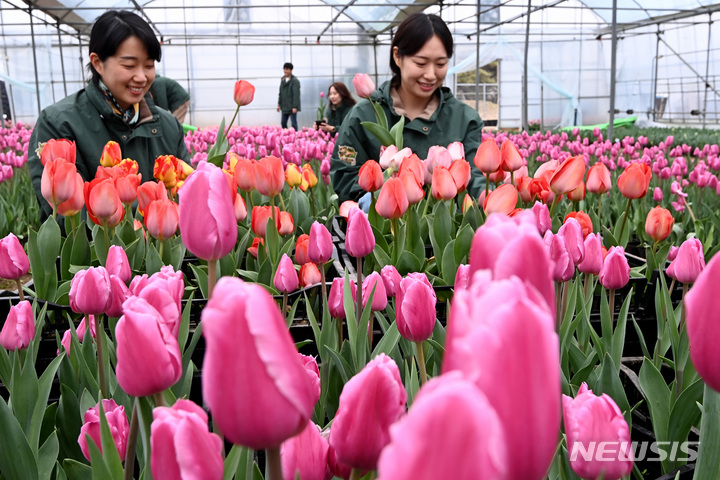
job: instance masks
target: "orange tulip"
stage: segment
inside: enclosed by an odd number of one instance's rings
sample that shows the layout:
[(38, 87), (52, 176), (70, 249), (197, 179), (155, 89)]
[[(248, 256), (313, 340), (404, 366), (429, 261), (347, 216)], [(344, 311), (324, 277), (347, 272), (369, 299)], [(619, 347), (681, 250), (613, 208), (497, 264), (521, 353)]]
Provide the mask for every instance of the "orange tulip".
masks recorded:
[(234, 172), (234, 177), (239, 188), (244, 191), (249, 192), (255, 188), (254, 183), (254, 168), (255, 160), (239, 157), (237, 160)]
[(253, 173), (255, 188), (263, 195), (270, 197), (274, 197), (282, 191), (285, 182), (284, 169), (280, 158), (273, 156), (267, 156), (254, 163)]
[(574, 218), (577, 220), (581, 227), (583, 238), (587, 237), (588, 234), (593, 233), (593, 228), (592, 221), (587, 213), (581, 211), (573, 212), (568, 213), (565, 217), (563, 223), (567, 222), (569, 218)]
[(470, 166), (469, 162), (462, 160), (456, 160), (450, 165), (449, 171), (452, 176), (454, 181), (457, 188), (457, 192), (460, 193), (466, 189), (470, 179), (471, 173)]
[(347, 218), (349, 214), (350, 210), (351, 210), (355, 208), (359, 208), (358, 203), (349, 199), (341, 204), (339, 208), (338, 215), (342, 217)]
[(178, 165), (178, 159), (172, 155), (161, 155), (155, 160), (154, 169), (154, 178), (165, 185), (166, 188), (172, 188), (176, 186), (181, 169)]
[(109, 179), (96, 179), (84, 185), (85, 204), (87, 209), (88, 215), (93, 222), (101, 226), (114, 227), (118, 225), (124, 216), (124, 207), (120, 199), (116, 188), (113, 181)]
[(547, 203), (551, 202), (554, 198), (554, 194), (550, 188), (548, 181), (544, 178), (534, 178), (530, 183), (529, 187), (529, 191), (533, 201), (536, 199), (543, 203)]
[(377, 213), (384, 218), (393, 219), (400, 218), (408, 208), (409, 203), (403, 182), (398, 178), (394, 177), (387, 180), (382, 187), (375, 206)]
[(117, 178), (114, 182), (121, 202), (125, 205), (131, 205), (137, 198), (137, 191), (141, 181), (141, 174), (128, 174)]
[(247, 209), (245, 201), (241, 195), (236, 195), (234, 203), (234, 208), (236, 220), (239, 223), (244, 220), (247, 216)]
[(179, 224), (179, 205), (168, 199), (160, 199), (152, 202), (148, 205), (144, 221), (148, 232), (155, 238), (161, 241), (166, 240), (174, 236), (177, 231)]
[(524, 164), (524, 160), (517, 148), (512, 141), (507, 139), (503, 141), (501, 148), (501, 169), (508, 172), (513, 172), (521, 168)]
[(76, 147), (75, 142), (65, 139), (51, 139), (42, 146), (40, 157), (42, 165), (45, 166), (50, 160), (62, 159), (72, 164), (76, 164)]
[(71, 198), (57, 206), (57, 214), (64, 216), (71, 216), (80, 212), (84, 205), (84, 181), (80, 173), (76, 173), (76, 185), (73, 196)]
[(457, 187), (451, 173), (447, 168), (440, 166), (436, 166), (433, 171), (432, 182), (432, 196), (438, 200), (448, 200), (454, 198), (457, 194)]
[(533, 180), (531, 177), (525, 176), (515, 177), (515, 183), (519, 193), (522, 202), (527, 203), (531, 202), (533, 200), (533, 196), (530, 191), (530, 186)]
[(557, 160), (549, 160), (538, 167), (534, 173), (533, 178), (543, 178), (549, 183), (555, 173), (559, 167), (559, 164)]
[(656, 242), (659, 242), (667, 238), (671, 232), (674, 225), (674, 219), (671, 212), (668, 210), (659, 206), (656, 206), (649, 211), (646, 219), (645, 228), (646, 233)]
[(497, 146), (497, 144), (493, 138), (486, 138), (480, 145), (477, 150), (474, 158), (474, 162), (477, 168), (484, 173), (489, 174), (495, 172), (500, 168), (502, 160), (500, 150)]
[(224, 163), (228, 165), (226, 171), (230, 173), (230, 174), (234, 176), (235, 168), (237, 164), (240, 157), (237, 153), (233, 152), (228, 152), (226, 155), (225, 161)]
[(505, 182), (506, 178), (509, 178), (509, 174), (503, 170), (502, 169), (498, 169), (497, 171), (489, 174), (488, 177), (488, 181), (495, 184), (500, 184)]
[(554, 173), (549, 183), (552, 191), (557, 195), (568, 193), (577, 188), (580, 183), (583, 179), (585, 171), (585, 161), (583, 156), (575, 156), (565, 160)]
[(306, 263), (310, 262), (308, 254), (309, 242), (309, 234), (302, 234), (296, 239), (296, 244), (294, 258), (295, 256), (295, 261), (298, 265), (302, 265)]
[(567, 197), (570, 201), (577, 202), (585, 198), (585, 183), (581, 181), (575, 189), (567, 193)]
[(417, 182), (415, 175), (410, 171), (405, 171), (400, 173), (399, 178), (402, 182), (410, 205), (414, 205), (424, 198), (425, 193), (422, 187), (422, 184)]
[(48, 161), (45, 165), (41, 179), (41, 192), (43, 197), (55, 208), (60, 204), (67, 201), (75, 195), (77, 169), (74, 163), (59, 158), (57, 159)]
[(636, 199), (646, 196), (652, 176), (652, 172), (649, 166), (643, 163), (633, 163), (626, 168), (620, 175), (617, 181), (617, 185), (622, 195), (629, 199)]
[(238, 106), (242, 106), (247, 105), (252, 102), (254, 98), (255, 88), (251, 83), (244, 80), (240, 80), (235, 83), (233, 99)]
[(319, 270), (316, 264), (309, 262), (302, 265), (298, 275), (301, 288), (320, 283), (322, 278)]
[[(251, 222), (251, 227), (256, 236), (265, 238), (267, 224), (271, 217), (271, 206), (255, 206), (252, 211)], [(274, 207), (274, 217), (276, 229), (279, 231), (281, 226), (280, 211), (279, 207)]]
[(113, 167), (119, 164), (122, 160), (122, 156), (120, 146), (117, 142), (111, 140), (107, 142), (103, 149), (102, 156), (101, 154), (100, 164), (105, 167)]
[(318, 179), (311, 165), (307, 163), (303, 165), (302, 174), (303, 178), (308, 184), (309, 188), (313, 188), (317, 185)]
[(295, 228), (293, 218), (290, 212), (282, 211), (279, 213), (280, 225), (278, 229), (279, 234), (283, 236), (288, 235), (294, 233)]
[(293, 163), (289, 163), (286, 168), (285, 173), (285, 180), (289, 187), (292, 188), (299, 186), (302, 182), (302, 173), (297, 165)]
[(502, 213), (507, 215), (515, 209), (519, 195), (515, 187), (511, 184), (504, 184), (489, 193), (484, 202), (483, 207), (484, 211), (488, 216), (492, 213)]
[(263, 239), (259, 237), (255, 237), (251, 245), (247, 250), (250, 255), (257, 259), (259, 246), (264, 244), (264, 239)]
[(358, 183), (362, 189), (368, 192), (373, 192), (379, 190), (383, 185), (384, 180), (381, 166), (374, 160), (368, 160), (360, 167), (358, 175)]
[(413, 154), (403, 160), (399, 170), (399, 175), (406, 171), (408, 171), (413, 174), (417, 182), (422, 186), (424, 182), (425, 168), (422, 162), (417, 155), (413, 153)]
[(588, 171), (586, 185), (587, 192), (598, 194), (603, 194), (610, 190), (611, 186), (611, 175), (609, 170), (604, 163), (598, 162), (591, 167)]
[(167, 191), (162, 183), (150, 181), (142, 184), (137, 188), (138, 204), (138, 210), (143, 217), (147, 206), (153, 201), (161, 199), (168, 199)]

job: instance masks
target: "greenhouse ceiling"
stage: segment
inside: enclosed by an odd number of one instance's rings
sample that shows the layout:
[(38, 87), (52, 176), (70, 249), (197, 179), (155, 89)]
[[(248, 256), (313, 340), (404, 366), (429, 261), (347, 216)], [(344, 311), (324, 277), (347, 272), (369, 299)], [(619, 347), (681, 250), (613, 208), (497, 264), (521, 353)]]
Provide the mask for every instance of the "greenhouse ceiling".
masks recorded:
[[(504, 23), (524, 23), (528, 5), (535, 11), (547, 8), (577, 8), (578, 3), (571, 0), (536, 0), (529, 2), (517, 0), (456, 1), (414, 0), (283, 0), (32, 0), (22, 0), (26, 5), (44, 12), (61, 24), (67, 25), (82, 35), (87, 35), (95, 18), (108, 9), (127, 9), (140, 11), (161, 37), (205, 35), (214, 30), (217, 35), (217, 24), (237, 25), (238, 29), (253, 29), (267, 36), (280, 24), (293, 24), (293, 35), (305, 35), (318, 40), (331, 28), (336, 33), (362, 33), (372, 36), (385, 32), (410, 14), (433, 7), (442, 9), (454, 4), (481, 9), (481, 32), (495, 27), (486, 23), (498, 18), (490, 14), (499, 7), (515, 6), (518, 13)], [(624, 30), (680, 19), (720, 10), (720, 3), (710, 0), (617, 0), (616, 16), (618, 28)], [(583, 0), (580, 5), (588, 8), (596, 15), (600, 24), (606, 24), (607, 30), (612, 22), (612, 2), (608, 0)], [(473, 15), (465, 20), (474, 24)], [(290, 12), (284, 17), (281, 10)]]

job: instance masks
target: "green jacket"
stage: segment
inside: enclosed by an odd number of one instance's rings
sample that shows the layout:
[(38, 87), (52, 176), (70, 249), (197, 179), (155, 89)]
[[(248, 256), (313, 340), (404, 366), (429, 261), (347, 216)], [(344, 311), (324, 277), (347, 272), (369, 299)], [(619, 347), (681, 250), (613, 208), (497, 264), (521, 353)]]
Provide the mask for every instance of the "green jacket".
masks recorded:
[(330, 105), (326, 108), (325, 115), (327, 119), (327, 123), (332, 126), (339, 130), (339, 127), (342, 125), (343, 121), (352, 108), (352, 106), (348, 106), (343, 101), (336, 109), (332, 109)]
[(300, 81), (293, 75), (291, 75), (290, 79), (287, 83), (284, 76), (281, 78), (279, 90), (278, 103), (283, 114), (291, 114), (293, 108), (297, 109), (298, 113), (301, 109), (300, 92)]
[(154, 161), (158, 156), (171, 154), (186, 161), (191, 160), (185, 143), (182, 125), (168, 112), (156, 107), (149, 95), (144, 96), (151, 115), (146, 121), (141, 120), (133, 129), (128, 126), (116, 115), (98, 87), (92, 81), (87, 87), (44, 109), (41, 113), (31, 135), (28, 156), (28, 162), (33, 186), (40, 203), (43, 217), (51, 213), (51, 207), (41, 195), (41, 180), (43, 169), (40, 159), (36, 152), (39, 143), (44, 143), (51, 139), (63, 138), (75, 141), (76, 147), (76, 165), (78, 171), (86, 181), (92, 180), (95, 176), (105, 144), (112, 139), (120, 145), (123, 158), (130, 158), (137, 161), (143, 182), (153, 180)]
[(190, 95), (178, 82), (170, 78), (159, 75), (156, 75), (150, 89), (151, 94), (155, 105), (172, 112), (189, 100), (190, 100)]
[[(437, 145), (447, 147), (451, 142), (459, 141), (463, 143), (466, 161), (470, 161), (472, 176), (467, 190), (476, 198), (484, 186), (484, 176), (472, 163), (481, 139), (482, 120), (474, 109), (455, 98), (448, 88), (442, 87), (435, 93), (441, 96), (440, 104), (429, 120), (417, 118), (410, 122), (406, 117), (403, 135), (404, 147), (408, 147), (422, 159), (426, 158), (430, 147)], [(366, 193), (358, 184), (358, 173), (361, 165), (369, 159), (379, 160), (381, 144), (376, 137), (363, 128), (361, 121), (377, 122), (371, 102), (364, 99), (353, 107), (345, 119), (336, 141), (331, 163), (331, 172), (333, 188), (339, 197), (339, 202), (358, 199)], [(390, 82), (386, 81), (371, 96), (372, 100), (380, 104), (387, 116), (389, 125), (393, 125), (401, 118), (395, 113), (390, 95)], [(354, 162), (342, 161), (338, 152), (342, 150), (354, 149), (356, 156)]]

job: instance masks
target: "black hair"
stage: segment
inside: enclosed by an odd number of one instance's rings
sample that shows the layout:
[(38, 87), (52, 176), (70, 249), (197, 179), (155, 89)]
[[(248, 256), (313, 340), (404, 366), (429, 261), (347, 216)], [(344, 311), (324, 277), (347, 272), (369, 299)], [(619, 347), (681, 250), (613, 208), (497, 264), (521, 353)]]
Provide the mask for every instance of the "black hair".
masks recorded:
[[(347, 106), (353, 106), (356, 102), (348, 88), (344, 83), (340, 82), (333, 82), (328, 89), (328, 98), (330, 88), (334, 88), (341, 98), (341, 104), (345, 104)], [(334, 108), (331, 103), (331, 109), (335, 109)]]
[(416, 53), (436, 34), (443, 44), (449, 58), (451, 58), (453, 53), (453, 41), (452, 34), (443, 20), (439, 16), (432, 14), (416, 13), (409, 16), (399, 25), (391, 44), (389, 64), (393, 75), (391, 84), (396, 87), (400, 84), (400, 69), (395, 62), (393, 56), (394, 47), (398, 47), (398, 55), (401, 57), (412, 55)]
[(293, 64), (289, 62), (285, 62), (283, 66), (283, 69), (288, 69), (293, 70)]
[[(161, 58), (161, 47), (159, 42), (148, 23), (135, 13), (128, 11), (109, 10), (97, 18), (92, 28), (89, 44), (89, 53), (96, 53), (103, 63), (107, 58), (115, 55), (121, 43), (130, 37), (134, 36), (140, 39), (146, 50), (149, 58), (159, 62)], [(93, 82), (97, 82), (101, 77), (89, 61), (87, 68), (92, 77)]]

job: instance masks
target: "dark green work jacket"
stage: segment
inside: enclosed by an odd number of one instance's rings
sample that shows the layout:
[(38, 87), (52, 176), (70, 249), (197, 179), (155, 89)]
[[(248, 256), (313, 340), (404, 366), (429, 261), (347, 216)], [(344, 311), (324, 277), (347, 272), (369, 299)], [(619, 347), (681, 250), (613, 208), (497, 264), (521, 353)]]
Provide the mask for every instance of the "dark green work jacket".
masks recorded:
[(327, 123), (332, 126), (339, 130), (340, 125), (341, 126), (344, 119), (353, 107), (347, 105), (343, 102), (334, 109), (328, 106), (325, 113), (327, 119)]
[(290, 80), (286, 82), (284, 76), (281, 78), (279, 90), (278, 103), (283, 114), (291, 114), (293, 108), (297, 109), (298, 113), (301, 109), (300, 92), (300, 82), (297, 77), (291, 75)]

